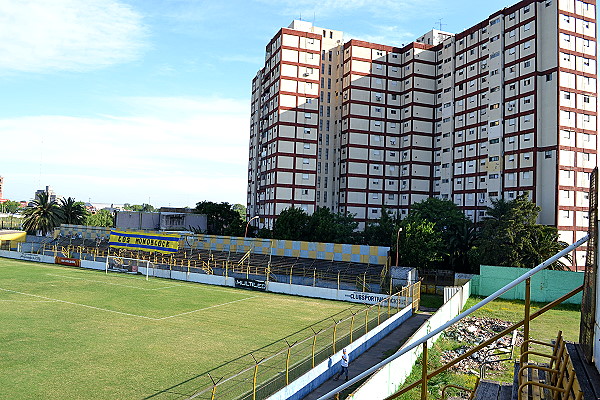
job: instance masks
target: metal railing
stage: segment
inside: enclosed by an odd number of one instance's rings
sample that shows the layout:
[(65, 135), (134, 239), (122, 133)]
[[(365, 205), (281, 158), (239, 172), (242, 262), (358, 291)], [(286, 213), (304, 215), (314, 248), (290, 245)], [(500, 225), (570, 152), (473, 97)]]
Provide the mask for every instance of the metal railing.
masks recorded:
[[(193, 378), (185, 382), (185, 387), (179, 387), (183, 393), (194, 393), (190, 398), (209, 400), (253, 400), (265, 398), (285, 386), (360, 337), (368, 333), (385, 321), (409, 305), (414, 311), (418, 309), (420, 302), (421, 282), (416, 283), (403, 288), (392, 295), (385, 295), (383, 300), (373, 305), (350, 311), (344, 316), (338, 314), (327, 323), (323, 322), (308, 328), (305, 333), (298, 332), (293, 336), (248, 354), (207, 373)], [(152, 256), (137, 256), (141, 259), (149, 259), (158, 267), (171, 270), (192, 271), (219, 269), (226, 277), (228, 273), (257, 273), (261, 268), (253, 266), (250, 272), (247, 264), (236, 266), (234, 262), (220, 264), (212, 262), (210, 257), (207, 261), (183, 259), (153, 254)], [(41, 243), (33, 253), (62, 257), (76, 257), (83, 260), (102, 261), (108, 256), (108, 248), (73, 245), (60, 246), (55, 244)], [(136, 258), (134, 252), (122, 251), (110, 251), (111, 255)]]
[(149, 261), (157, 268), (162, 270), (183, 271), (188, 273), (197, 272), (228, 277), (237, 274), (238, 277), (244, 275), (249, 278), (308, 286), (326, 287), (341, 290), (378, 291), (372, 290), (373, 286), (386, 290), (388, 294), (393, 291), (381, 286), (382, 280), (381, 273), (348, 273), (341, 271), (329, 271), (295, 264), (293, 259), (284, 265), (275, 265), (267, 261), (266, 265), (257, 260), (252, 260), (248, 253), (243, 254), (242, 261), (226, 253), (215, 256), (215, 252), (200, 252), (188, 249), (183, 249), (173, 255), (165, 255), (154, 253), (147, 253), (122, 249), (114, 250), (102, 245), (89, 246), (70, 244), (65, 240), (65, 244), (47, 243), (41, 243), (35, 246), (33, 253), (46, 255), (78, 258), (85, 260), (104, 262), (107, 255), (131, 258), (136, 258)]
[(311, 328), (313, 334), (292, 343), (286, 340), (279, 350), (269, 355), (257, 352), (250, 354), (254, 362), (235, 374), (218, 379), (212, 379), (219, 371), (211, 371), (210, 377), (214, 384), (197, 391), (187, 399), (204, 399), (208, 400), (223, 399), (250, 400), (263, 399), (281, 389), (357, 339), (370, 331), (409, 305), (418, 310), (420, 289), (420, 282), (413, 285), (405, 287), (399, 292), (386, 298), (380, 302), (356, 312), (351, 311), (350, 315), (337, 321), (333, 319), (333, 324), (323, 328)]
[[(427, 388), (428, 380), (497, 340), (499, 338), (522, 326), (524, 327), (524, 340), (529, 340), (530, 321), (540, 315), (583, 290), (583, 285), (576, 289), (543, 307), (535, 313), (530, 313), (530, 278), (556, 261), (589, 240), (589, 234), (579, 240), (503, 287), (473, 306), (403, 349), (319, 398), (318, 400), (324, 400), (332, 398), (343, 390), (367, 377), (382, 367), (419, 346), (423, 346), (422, 363), (423, 367), (421, 379), (403, 388), (395, 394), (388, 396), (385, 400), (394, 399), (420, 385), (421, 389), (421, 400), (426, 400), (428, 395)], [(466, 317), (524, 281), (526, 282), (524, 319), (501, 332), (492, 338), (484, 342), (443, 366), (431, 372), (427, 371), (427, 341), (439, 334), (449, 327)]]

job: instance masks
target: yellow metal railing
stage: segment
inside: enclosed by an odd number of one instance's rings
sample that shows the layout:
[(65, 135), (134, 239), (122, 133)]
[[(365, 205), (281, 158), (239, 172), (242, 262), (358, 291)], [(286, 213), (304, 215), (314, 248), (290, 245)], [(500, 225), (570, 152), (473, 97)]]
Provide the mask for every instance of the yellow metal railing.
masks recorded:
[[(427, 384), (429, 380), (459, 362), (505, 335), (522, 326), (524, 327), (524, 340), (528, 343), (530, 331), (530, 321), (540, 315), (583, 290), (582, 286), (543, 307), (532, 315), (530, 307), (530, 280), (533, 275), (546, 268), (589, 240), (589, 236), (587, 235), (574, 243), (506, 285), (467, 310), (463, 312), (404, 348), (385, 360), (377, 364), (330, 392), (322, 396), (318, 400), (330, 399), (343, 390), (370, 375), (385, 365), (418, 347), (422, 345), (422, 376), (420, 380), (406, 386), (399, 391), (385, 398), (385, 400), (395, 399), (418, 386), (421, 388), (420, 400), (428, 400)], [(454, 324), (516, 286), (524, 281), (526, 290), (525, 296), (524, 319), (501, 332), (492, 338), (482, 343), (475, 348), (470, 350), (459, 357), (432, 372), (428, 372), (427, 345), (428, 341)]]
[[(546, 305), (533, 313), (529, 313), (530, 307), (530, 295), (529, 290), (526, 290), (525, 309), (524, 315), (529, 315), (528, 319), (524, 319), (514, 324), (456, 358), (442, 366), (431, 372), (427, 372), (428, 359), (427, 361), (426, 343), (423, 344), (422, 369), (423, 373), (422, 378), (406, 386), (396, 393), (386, 398), (386, 400), (395, 399), (419, 386), (421, 387), (421, 400), (427, 399), (427, 395), (426, 390), (427, 386), (427, 382), (439, 374), (447, 370), (456, 364), (466, 359), (475, 353), (480, 351), (502, 337), (527, 324), (528, 327), (530, 321), (538, 317), (568, 299), (579, 293), (584, 289), (582, 285), (556, 300)], [(524, 330), (524, 353), (528, 352), (530, 342), (529, 338), (529, 330)], [(522, 362), (527, 362), (527, 357), (523, 357)]]
[[(295, 342), (291, 343), (286, 340), (281, 349), (269, 356), (262, 358), (251, 353), (253, 363), (245, 368), (231, 376), (222, 378), (217, 381), (213, 380), (214, 384), (197, 392), (189, 398), (231, 399), (244, 398), (251, 399), (264, 398), (287, 385), (291, 382), (343, 348), (356, 340), (407, 306), (418, 306), (419, 300), (408, 296), (420, 296), (420, 284), (416, 283), (407, 287), (377, 303), (356, 312), (351, 311), (350, 315), (339, 320), (333, 319), (333, 324), (321, 329), (313, 330), (313, 334)], [(268, 376), (266, 372), (280, 369), (280, 374)]]

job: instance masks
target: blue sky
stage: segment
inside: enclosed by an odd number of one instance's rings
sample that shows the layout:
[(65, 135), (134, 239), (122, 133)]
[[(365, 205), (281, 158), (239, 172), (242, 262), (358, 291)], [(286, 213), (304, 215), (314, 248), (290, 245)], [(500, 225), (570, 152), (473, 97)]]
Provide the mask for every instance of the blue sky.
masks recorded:
[(207, 200), (246, 204), (249, 104), (251, 80), (262, 65), (265, 46), (278, 29), (301, 17), (321, 27), (344, 31), (347, 39), (354, 38), (390, 45), (406, 44), (434, 27), (441, 17), (444, 31), (458, 32), (478, 23), (492, 13), (514, 3), (505, 1), (451, 0), (220, 0), (0, 0), (0, 175), (5, 178), (4, 197), (14, 200), (30, 200), (36, 190), (50, 184), (59, 195), (74, 197), (78, 200), (116, 204), (149, 202), (156, 206), (194, 206), (196, 202)]

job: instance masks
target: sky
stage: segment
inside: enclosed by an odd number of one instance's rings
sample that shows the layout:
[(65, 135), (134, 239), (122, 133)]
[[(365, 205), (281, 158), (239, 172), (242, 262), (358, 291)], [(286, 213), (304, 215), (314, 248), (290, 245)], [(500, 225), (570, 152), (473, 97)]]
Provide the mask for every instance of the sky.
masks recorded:
[(251, 81), (263, 64), (265, 46), (281, 27), (287, 27), (294, 18), (311, 21), (315, 26), (344, 31), (344, 40), (355, 39), (396, 46), (408, 43), (435, 27), (450, 32), (459, 32), (483, 20), (496, 11), (517, 2), (490, 0), (65, 0), (0, 0), (0, 176), (4, 177), (4, 198), (20, 201), (32, 199), (36, 190), (50, 185), (58, 195), (92, 203), (135, 204), (149, 203), (155, 206), (192, 207), (201, 200), (246, 204)]

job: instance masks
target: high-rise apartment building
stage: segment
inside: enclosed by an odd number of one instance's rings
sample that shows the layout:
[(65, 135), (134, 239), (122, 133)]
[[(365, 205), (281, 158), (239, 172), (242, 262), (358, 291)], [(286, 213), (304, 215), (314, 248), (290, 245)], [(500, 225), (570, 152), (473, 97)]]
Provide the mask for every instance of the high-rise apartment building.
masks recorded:
[(0, 199), (3, 199), (3, 179), (4, 179), (1, 175), (0, 177)]
[[(253, 81), (248, 188), (248, 215), (262, 217), (262, 226), (271, 227), (279, 212), (293, 205), (311, 213), (319, 206), (354, 214), (360, 225), (379, 217), (382, 206), (406, 216), (412, 204), (430, 197), (452, 200), (474, 221), (482, 220), (492, 199), (504, 198), (510, 200), (525, 192), (542, 208), (539, 223), (558, 226), (562, 240), (571, 243), (584, 235), (588, 225), (588, 199), (589, 174), (597, 163), (597, 94), (596, 17), (595, 0), (525, 0), (492, 14), (489, 18), (458, 34), (433, 30), (402, 48), (353, 40), (344, 42), (342, 33), (298, 21), (279, 31), (267, 46), (265, 65)], [(582, 265), (584, 252), (575, 255), (576, 264)]]

